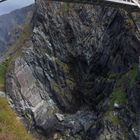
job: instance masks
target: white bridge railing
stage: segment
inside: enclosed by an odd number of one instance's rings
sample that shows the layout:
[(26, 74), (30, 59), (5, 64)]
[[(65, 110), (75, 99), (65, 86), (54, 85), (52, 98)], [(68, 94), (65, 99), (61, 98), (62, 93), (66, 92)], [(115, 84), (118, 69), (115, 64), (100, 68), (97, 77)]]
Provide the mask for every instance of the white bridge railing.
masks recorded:
[(115, 3), (117, 7), (118, 6), (120, 5), (122, 7), (124, 5), (129, 6), (130, 9), (131, 5), (133, 10), (138, 10), (139, 9), (140, 11), (139, 7), (140, 9), (140, 0), (51, 0), (49, 1), (54, 1), (67, 2), (82, 3), (92, 4), (96, 3), (97, 4), (101, 4), (99, 3), (104, 4), (111, 5), (111, 2), (115, 7)]
[(132, 0), (136, 5), (140, 8), (140, 0)]
[(136, 6), (140, 8), (140, 0), (104, 0), (110, 2), (124, 4), (132, 6), (130, 5), (135, 6)]

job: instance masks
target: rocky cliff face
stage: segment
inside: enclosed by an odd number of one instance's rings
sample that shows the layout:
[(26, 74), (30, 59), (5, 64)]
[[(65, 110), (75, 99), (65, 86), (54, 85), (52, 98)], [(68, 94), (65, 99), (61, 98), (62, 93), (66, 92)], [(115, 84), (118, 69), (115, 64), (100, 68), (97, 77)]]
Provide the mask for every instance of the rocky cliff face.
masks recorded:
[(38, 131), (45, 135), (50, 139), (79, 140), (138, 140), (138, 121), (137, 116), (139, 105), (139, 93), (138, 58), (140, 54), (140, 44), (135, 33), (133, 24), (130, 24), (131, 20), (124, 11), (103, 7), (94, 6), (90, 5), (54, 2), (48, 2), (44, 0), (36, 0), (36, 10), (33, 21), (33, 32), (32, 41), (25, 42), (26, 49), (23, 50), (23, 54), (15, 59), (11, 64), (11, 66), (7, 75), (7, 94), (13, 106), (27, 121), (27, 123)]

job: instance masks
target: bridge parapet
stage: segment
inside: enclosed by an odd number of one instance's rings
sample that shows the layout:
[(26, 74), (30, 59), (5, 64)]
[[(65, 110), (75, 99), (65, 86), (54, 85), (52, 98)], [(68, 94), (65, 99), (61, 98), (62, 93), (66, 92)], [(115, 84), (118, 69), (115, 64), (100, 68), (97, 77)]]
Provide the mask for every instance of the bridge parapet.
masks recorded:
[(112, 7), (118, 7), (128, 9), (134, 11), (139, 11), (140, 9), (140, 0), (49, 0), (52, 1), (66, 2), (75, 3), (80, 3), (89, 4), (104, 5)]

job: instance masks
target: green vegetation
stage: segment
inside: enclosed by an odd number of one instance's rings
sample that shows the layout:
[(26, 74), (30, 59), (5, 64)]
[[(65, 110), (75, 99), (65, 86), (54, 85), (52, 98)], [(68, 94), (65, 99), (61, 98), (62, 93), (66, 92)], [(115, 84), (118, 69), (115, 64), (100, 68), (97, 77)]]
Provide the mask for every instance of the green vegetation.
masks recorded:
[(109, 110), (105, 115), (107, 119), (113, 123), (113, 125), (116, 125), (114, 126), (121, 124), (122, 123), (120, 118), (116, 115), (114, 113), (112, 110)]
[(110, 98), (110, 104), (112, 108), (114, 104), (115, 103), (116, 103), (120, 105), (123, 105), (127, 103), (127, 95), (123, 90), (122, 88), (118, 88), (114, 90)]
[(127, 99), (127, 95), (125, 91), (124, 90), (124, 83), (127, 82), (129, 83), (127, 84), (131, 87), (130, 88), (134, 85), (138, 75), (138, 64), (134, 64), (130, 70), (125, 74), (122, 74), (122, 76), (119, 74), (110, 74), (112, 75), (108, 77), (116, 77), (114, 78), (118, 77), (122, 77), (118, 79), (116, 83), (116, 85), (111, 95), (110, 100), (110, 104), (111, 108), (113, 107), (114, 103), (116, 103), (122, 105), (126, 104), (128, 102)]
[(60, 66), (66, 74), (67, 73), (68, 73), (70, 69), (70, 66), (67, 64), (62, 62), (58, 59), (55, 59), (56, 64)]
[(5, 78), (7, 69), (9, 62), (9, 60), (5, 60), (7, 61), (0, 63), (0, 90), (3, 91), (4, 91), (5, 87)]
[[(31, 44), (29, 42), (32, 32), (32, 26), (29, 22), (28, 24), (24, 25), (23, 30), (20, 36), (10, 48), (10, 50), (9, 48), (6, 54), (7, 57), (8, 55), (10, 62), (12, 62), (18, 57), (23, 55), (22, 54), (23, 48), (27, 48), (30, 47)], [(13, 67), (12, 63), (8, 66), (8, 70), (13, 68)]]
[[(113, 125), (120, 125), (122, 122), (118, 115), (114, 113), (114, 103), (117, 103), (119, 105), (126, 105), (128, 102), (127, 93), (125, 91), (125, 84), (129, 84), (128, 85), (131, 89), (135, 83), (137, 79), (138, 73), (138, 64), (134, 64), (133, 66), (132, 64), (132, 67), (128, 72), (124, 73), (112, 73), (108, 75), (109, 79), (114, 79), (114, 80), (116, 79), (117, 81), (114, 89), (110, 97), (109, 104), (109, 109), (107, 113), (105, 115), (106, 119), (111, 121)], [(128, 133), (126, 132), (125, 131), (124, 137), (126, 138), (128, 137)]]
[(107, 119), (111, 121), (113, 125), (118, 125), (122, 123), (120, 118), (119, 118), (117, 114), (114, 114), (114, 104), (117, 103), (119, 105), (123, 105), (127, 104), (128, 100), (126, 92), (124, 91), (123, 84), (125, 76), (122, 77), (122, 78), (117, 81), (116, 86), (113, 91), (110, 97), (109, 104), (109, 110), (106, 114)]
[(70, 9), (70, 4), (68, 3), (64, 3), (64, 11), (65, 13), (69, 13)]
[(67, 86), (69, 86), (72, 90), (74, 88), (76, 84), (74, 80), (66, 79)]
[[(0, 97), (0, 140), (35, 140), (27, 131), (23, 124), (19, 119), (16, 113), (13, 111), (8, 103), (6, 98)], [(0, 64), (0, 91), (5, 91), (5, 81), (6, 73), (10, 66), (11, 69), (12, 65), (9, 63), (14, 59), (22, 54), (21, 51), (23, 47), (28, 47), (28, 45), (26, 45), (26, 42), (30, 37), (32, 29), (30, 24), (26, 24), (28, 25), (25, 25), (24, 29), (22, 32), (22, 33), (19, 38), (13, 46), (8, 51), (6, 55), (6, 56), (10, 57), (7, 60), (1, 63)]]
[(126, 22), (128, 26), (129, 27), (130, 27), (133, 32), (136, 32), (137, 28), (134, 20), (131, 14), (128, 14), (128, 19), (127, 17)]
[[(23, 45), (24, 45), (24, 44), (30, 37), (32, 33), (32, 26), (29, 22), (28, 24), (24, 25), (23, 31), (21, 35), (20, 36), (20, 37), (17, 42), (17, 45)], [(18, 43), (19, 43), (20, 44), (18, 44)]]
[(16, 114), (10, 107), (6, 99), (2, 97), (0, 97), (0, 140), (35, 140), (26, 130), (23, 124), (21, 123)]
[(134, 84), (138, 76), (138, 70), (139, 72), (138, 68), (138, 64), (134, 64), (131, 69), (126, 75), (129, 79), (130, 81), (130, 86), (132, 87)]
[(53, 81), (52, 81), (51, 85), (52, 89), (55, 93), (62, 95), (60, 96), (65, 96), (65, 94), (64, 90), (60, 85)]
[(124, 136), (125, 140), (128, 140), (129, 136), (129, 134), (126, 130), (124, 133)]
[(27, 47), (31, 47), (27, 45), (30, 45), (25, 43), (29, 40), (32, 33), (32, 26), (29, 22), (28, 24), (24, 25), (23, 30), (20, 36), (15, 43), (11, 46), (6, 55), (11, 57), (13, 61), (15, 59), (22, 54), (22, 49)]

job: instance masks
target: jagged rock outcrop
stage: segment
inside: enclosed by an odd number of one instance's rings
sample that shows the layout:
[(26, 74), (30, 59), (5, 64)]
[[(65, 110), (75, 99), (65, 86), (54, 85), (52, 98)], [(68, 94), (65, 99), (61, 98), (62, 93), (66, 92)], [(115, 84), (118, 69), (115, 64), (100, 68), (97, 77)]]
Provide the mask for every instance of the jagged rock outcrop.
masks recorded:
[(12, 62), (7, 77), (7, 94), (14, 108), (28, 120), (29, 125), (31, 125), (37, 130), (51, 139), (78, 140), (94, 140), (138, 140), (138, 135), (137, 130), (138, 128), (136, 115), (138, 111), (139, 103), (138, 105), (139, 97), (138, 60), (140, 52), (140, 44), (133, 29), (134, 29), (133, 25), (128, 22), (131, 20), (124, 11), (110, 8), (83, 4), (72, 4), (40, 0), (36, 0), (36, 12), (34, 13), (33, 26), (33, 32), (32, 41), (25, 43), (26, 48), (23, 50), (23, 54)]

